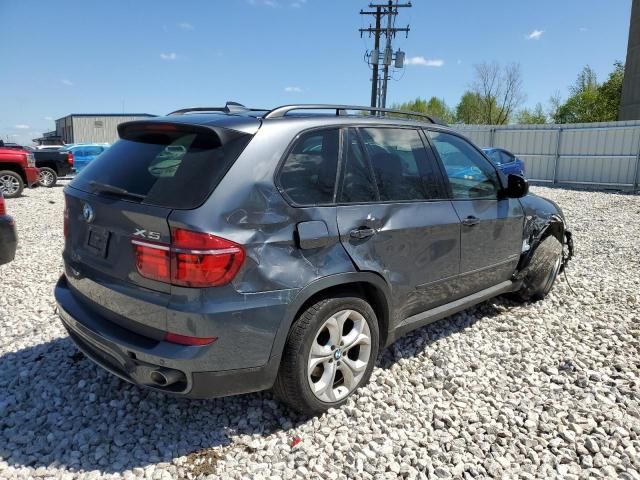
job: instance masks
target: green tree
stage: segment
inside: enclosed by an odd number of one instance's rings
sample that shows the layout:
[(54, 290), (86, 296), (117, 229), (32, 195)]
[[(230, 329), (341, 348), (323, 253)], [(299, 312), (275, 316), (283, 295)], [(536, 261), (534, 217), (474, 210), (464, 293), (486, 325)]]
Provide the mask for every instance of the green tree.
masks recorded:
[(445, 122), (450, 123), (455, 122), (455, 116), (451, 108), (447, 106), (445, 101), (436, 97), (432, 97), (428, 100), (419, 97), (412, 101), (392, 105), (393, 109), (405, 111), (411, 111), (434, 116)]
[(602, 85), (598, 82), (594, 71), (587, 65), (579, 75), (575, 83), (570, 89), (571, 94), (565, 103), (557, 108), (553, 116), (556, 123), (572, 123), (595, 122), (613, 121), (617, 120), (624, 76), (624, 65), (620, 62), (615, 62), (613, 71)]
[(467, 91), (462, 96), (456, 108), (456, 117), (457, 121), (466, 124), (477, 124), (482, 123), (482, 113), (481, 115), (482, 108), (481, 103), (482, 103), (480, 95), (471, 91)]
[(533, 110), (526, 109), (526, 108), (520, 111), (517, 116), (517, 123), (522, 124), (543, 124), (547, 123), (547, 117), (544, 111), (541, 103), (538, 103)]
[(610, 73), (609, 78), (599, 87), (599, 91), (602, 111), (601, 114), (602, 121), (613, 121), (617, 120), (621, 101), (625, 69), (624, 63), (617, 61), (614, 64), (614, 71)]
[(594, 70), (587, 64), (580, 73), (576, 81), (574, 86), (570, 88), (571, 94), (578, 94), (587, 91), (592, 90), (596, 90), (598, 86), (597, 76)]

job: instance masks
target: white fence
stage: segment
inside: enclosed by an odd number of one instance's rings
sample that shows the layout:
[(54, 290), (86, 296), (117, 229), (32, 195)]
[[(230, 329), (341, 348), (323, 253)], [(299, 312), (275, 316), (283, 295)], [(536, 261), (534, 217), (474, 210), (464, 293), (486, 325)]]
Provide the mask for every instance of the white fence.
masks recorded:
[(478, 125), (454, 125), (453, 127), (468, 137), (480, 147), (503, 147), (525, 161), (527, 176), (531, 181), (558, 184), (575, 184), (632, 189), (637, 189), (640, 182), (640, 121), (549, 125), (516, 125), (500, 126)]

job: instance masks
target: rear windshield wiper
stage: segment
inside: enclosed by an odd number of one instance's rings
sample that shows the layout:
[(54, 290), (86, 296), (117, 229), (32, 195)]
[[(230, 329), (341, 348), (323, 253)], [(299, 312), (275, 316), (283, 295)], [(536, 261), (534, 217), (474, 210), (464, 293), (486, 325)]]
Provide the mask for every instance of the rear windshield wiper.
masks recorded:
[(113, 194), (125, 197), (129, 197), (141, 200), (144, 200), (147, 196), (131, 192), (123, 188), (107, 184), (94, 181), (90, 181), (89, 184), (94, 191), (96, 191)]

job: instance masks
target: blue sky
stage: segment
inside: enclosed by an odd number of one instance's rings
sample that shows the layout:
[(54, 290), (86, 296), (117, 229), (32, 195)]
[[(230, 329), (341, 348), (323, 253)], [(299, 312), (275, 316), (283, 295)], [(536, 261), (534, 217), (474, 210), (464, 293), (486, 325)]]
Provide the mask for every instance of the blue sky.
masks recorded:
[[(55, 126), (52, 120), (73, 112), (139, 112), (163, 114), (177, 108), (197, 105), (216, 106), (232, 99), (253, 107), (268, 107), (289, 103), (334, 103), (369, 104), (371, 73), (362, 56), (373, 40), (361, 38), (357, 30), (370, 22), (357, 13), (369, 3), (365, 0), (128, 0), (93, 1), (81, 0), (0, 0), (0, 58), (3, 64), (0, 79), (0, 138), (26, 143)], [(495, 0), (414, 0), (412, 9), (401, 9), (397, 24), (412, 27), (408, 38), (398, 37), (395, 42), (413, 61), (390, 84), (388, 104), (420, 97), (439, 96), (453, 107), (472, 80), (474, 64), (485, 61), (520, 62), (529, 106), (544, 102), (558, 90), (564, 97), (584, 64), (590, 64), (603, 80), (611, 70), (614, 60), (625, 60), (631, 0), (537, 0), (533, 1)]]

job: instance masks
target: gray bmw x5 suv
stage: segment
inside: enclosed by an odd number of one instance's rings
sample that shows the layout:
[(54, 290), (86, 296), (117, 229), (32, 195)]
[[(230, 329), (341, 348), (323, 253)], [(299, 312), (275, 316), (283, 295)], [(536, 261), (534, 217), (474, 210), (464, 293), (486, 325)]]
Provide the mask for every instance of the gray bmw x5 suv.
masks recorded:
[(125, 122), (118, 127), (120, 140), (87, 167), (65, 189), (65, 271), (54, 289), (61, 319), (74, 342), (91, 360), (123, 379), (152, 389), (192, 398), (224, 396), (273, 388), (278, 397), (296, 410), (312, 415), (340, 405), (368, 380), (379, 351), (405, 333), (500, 294), (509, 294), (524, 301), (544, 298), (574, 250), (562, 212), (555, 203), (529, 193), (526, 180), (513, 174), (506, 178), (473, 143), (431, 117), (401, 119), (402, 112), (349, 106), (294, 105), (261, 111), (230, 102), (223, 108), (194, 108), (143, 121)]

